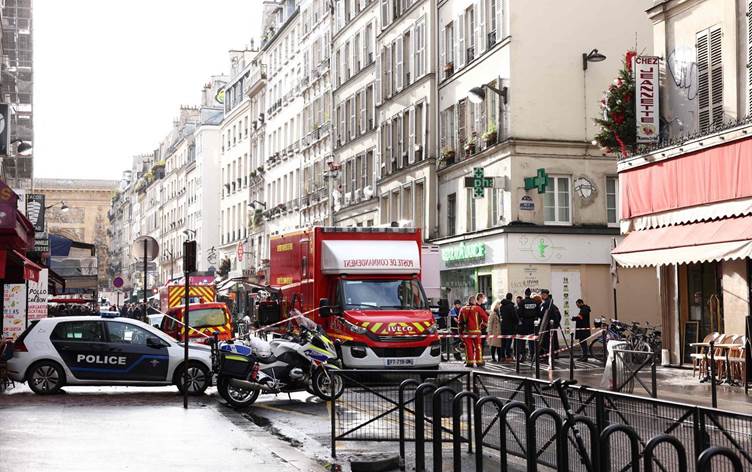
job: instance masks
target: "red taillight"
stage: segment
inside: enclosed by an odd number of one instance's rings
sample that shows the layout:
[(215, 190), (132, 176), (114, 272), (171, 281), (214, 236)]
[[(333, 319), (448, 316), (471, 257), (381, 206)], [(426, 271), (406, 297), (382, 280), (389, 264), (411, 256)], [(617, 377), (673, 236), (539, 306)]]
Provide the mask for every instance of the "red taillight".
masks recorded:
[(14, 351), (17, 352), (28, 352), (28, 351), (25, 345), (22, 340), (16, 340), (14, 343)]
[(260, 367), (258, 363), (255, 363), (252, 369), (251, 375), (251, 379), (252, 381), (256, 381), (258, 379), (258, 375), (259, 369)]

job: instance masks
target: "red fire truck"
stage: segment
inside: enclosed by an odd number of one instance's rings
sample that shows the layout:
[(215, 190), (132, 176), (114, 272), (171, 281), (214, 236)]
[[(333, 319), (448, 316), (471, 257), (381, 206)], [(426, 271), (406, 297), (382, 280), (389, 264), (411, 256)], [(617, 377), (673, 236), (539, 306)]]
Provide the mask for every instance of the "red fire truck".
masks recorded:
[(436, 367), (440, 360), (440, 347), (433, 318), (421, 281), (421, 231), (411, 228), (338, 228), (316, 227), (271, 239), (270, 252), (270, 285), (281, 290), (283, 303), (305, 313), (325, 330), (330, 337), (337, 340), (344, 365), (349, 368)]

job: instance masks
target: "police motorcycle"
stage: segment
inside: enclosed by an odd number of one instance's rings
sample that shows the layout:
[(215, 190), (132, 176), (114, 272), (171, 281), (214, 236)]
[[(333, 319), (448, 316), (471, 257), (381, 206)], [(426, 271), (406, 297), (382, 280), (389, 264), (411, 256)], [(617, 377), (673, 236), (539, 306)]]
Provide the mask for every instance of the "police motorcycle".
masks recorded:
[(238, 408), (252, 405), (261, 393), (288, 393), (306, 390), (324, 400), (340, 397), (345, 389), (342, 378), (335, 373), (337, 357), (336, 349), (332, 342), (312, 320), (302, 317), (296, 320), (299, 329), (293, 330), (288, 326), (288, 332), (283, 336), (267, 341), (249, 334), (244, 339), (218, 343), (218, 368), (217, 385), (218, 393), (232, 406)]

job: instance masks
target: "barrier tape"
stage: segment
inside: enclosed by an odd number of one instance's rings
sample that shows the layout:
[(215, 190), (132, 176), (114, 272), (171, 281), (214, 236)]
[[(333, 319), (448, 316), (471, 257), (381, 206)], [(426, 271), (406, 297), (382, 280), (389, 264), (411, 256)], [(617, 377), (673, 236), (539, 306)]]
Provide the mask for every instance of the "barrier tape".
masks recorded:
[(307, 311), (280, 321), (263, 327), (258, 329), (248, 331), (251, 333), (256, 333), (266, 331), (274, 327), (285, 324), (295, 319), (302, 318), (311, 313), (318, 311), (320, 307), (315, 308)]
[[(590, 341), (588, 340), (594, 339), (600, 336), (604, 329), (601, 329), (596, 332), (587, 338), (583, 340), (576, 340), (572, 345), (564, 347), (554, 351), (552, 354), (556, 354), (567, 351), (574, 348), (575, 344), (579, 347), (579, 343)], [(549, 353), (544, 353), (541, 357), (545, 357), (549, 356)]]

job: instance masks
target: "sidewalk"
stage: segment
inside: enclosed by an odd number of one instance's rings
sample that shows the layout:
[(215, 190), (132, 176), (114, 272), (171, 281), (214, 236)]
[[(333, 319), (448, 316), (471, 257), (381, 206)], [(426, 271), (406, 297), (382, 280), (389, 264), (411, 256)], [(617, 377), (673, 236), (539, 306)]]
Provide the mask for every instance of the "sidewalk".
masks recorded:
[(0, 471), (40, 470), (53, 471), (136, 471), (161, 470), (203, 471), (229, 467), (264, 472), (324, 471), (324, 467), (288, 442), (282, 440), (211, 397), (197, 397), (191, 400), (187, 411), (182, 408), (182, 399), (174, 388), (102, 387), (98, 389), (66, 387), (67, 393), (40, 397), (30, 393), (23, 384), (0, 396), (0, 416), (3, 426), (0, 430)]

